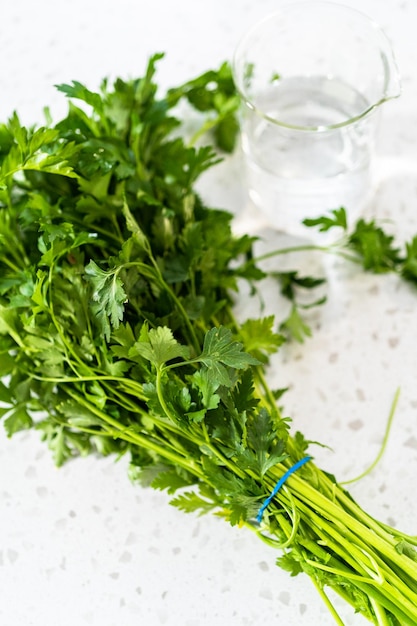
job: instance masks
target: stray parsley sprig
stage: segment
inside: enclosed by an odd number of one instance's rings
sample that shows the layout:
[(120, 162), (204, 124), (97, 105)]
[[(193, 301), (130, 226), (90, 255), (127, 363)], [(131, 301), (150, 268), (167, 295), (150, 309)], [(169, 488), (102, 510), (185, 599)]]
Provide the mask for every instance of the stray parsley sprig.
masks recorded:
[[(303, 224), (310, 228), (317, 228), (319, 232), (326, 233), (333, 229), (338, 234), (331, 243), (306, 243), (277, 248), (258, 256), (251, 256), (246, 263), (248, 271), (251, 266), (255, 268), (261, 266), (263, 261), (296, 253), (315, 252), (319, 254), (329, 254), (337, 256), (360, 267), (367, 272), (378, 274), (393, 273), (406, 282), (417, 286), (417, 235), (400, 245), (396, 240), (395, 236), (389, 233), (378, 220), (361, 218), (354, 224), (349, 224), (346, 210), (341, 207), (320, 216), (303, 220)], [(317, 297), (313, 297), (317, 287), (322, 292), (326, 282), (326, 276), (301, 275), (298, 269), (287, 271), (272, 270), (267, 275), (276, 279), (280, 286), (280, 292), (291, 304), (290, 313), (281, 321), (280, 328), (286, 337), (302, 342), (313, 333), (303, 314), (305, 310), (324, 304), (328, 298), (321, 292)], [(310, 298), (306, 304), (301, 296), (307, 292), (311, 293)]]
[[(261, 525), (256, 522), (257, 511), (283, 474), (306, 454), (309, 444), (300, 432), (291, 433), (291, 422), (277, 405), (283, 391), (269, 389), (264, 367), (284, 340), (273, 316), (236, 323), (233, 313), (233, 296), (243, 278), (255, 287), (266, 275), (253, 260), (253, 237), (232, 235), (230, 214), (207, 207), (195, 191), (196, 179), (219, 159), (212, 146), (194, 147), (180, 135), (181, 122), (172, 111), (182, 97), (210, 115), (204, 130), (217, 127), (227, 148), (235, 123), (232, 112), (236, 104), (226, 65), (160, 97), (154, 80), (156, 56), (150, 59), (144, 77), (127, 82), (118, 79), (112, 88), (104, 81), (100, 92), (92, 92), (78, 82), (58, 87), (70, 98), (68, 115), (51, 128), (23, 129), (16, 114), (0, 128), (0, 300), (0, 410), (8, 436), (28, 427), (37, 428), (59, 465), (76, 456), (92, 453), (130, 455), (130, 478), (173, 494), (172, 504), (185, 512), (213, 512), (235, 525), (246, 527), (281, 553), (277, 563), (292, 574), (307, 573), (338, 624), (343, 624), (325, 591), (328, 586), (337, 592), (357, 611), (379, 626), (415, 625), (417, 621), (417, 540), (378, 522), (359, 507), (337, 481), (311, 461), (292, 475), (265, 511)], [(285, 294), (293, 300), (296, 288), (314, 287), (317, 283), (294, 274), (280, 275)]]
[(332, 251), (346, 256), (352, 253), (348, 259), (360, 264), (365, 270), (375, 273), (396, 272), (405, 279), (415, 283), (417, 279), (417, 237), (406, 243), (404, 252), (400, 251), (393, 235), (388, 234), (375, 219), (366, 220), (361, 218), (349, 229), (346, 210), (342, 207), (332, 211), (327, 215), (312, 219), (306, 219), (303, 223), (309, 227), (318, 227), (319, 231), (326, 232), (336, 228), (341, 229), (342, 237), (331, 246)]

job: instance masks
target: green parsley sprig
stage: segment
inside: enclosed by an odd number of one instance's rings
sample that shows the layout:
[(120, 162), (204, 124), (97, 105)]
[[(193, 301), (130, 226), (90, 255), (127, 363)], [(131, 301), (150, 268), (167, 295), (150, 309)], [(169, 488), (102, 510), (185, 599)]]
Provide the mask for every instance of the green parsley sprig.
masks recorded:
[[(417, 286), (417, 236), (412, 236), (410, 240), (400, 244), (392, 234), (376, 219), (359, 218), (356, 223), (349, 224), (347, 212), (343, 206), (314, 218), (303, 219), (303, 224), (322, 233), (333, 231), (337, 233), (331, 243), (321, 243), (308, 242), (274, 249), (258, 256), (253, 255), (247, 261), (247, 270), (261, 266), (264, 261), (275, 258), (307, 252), (322, 255), (334, 255), (360, 267), (367, 272), (377, 274), (393, 273), (408, 284)], [(280, 329), (286, 337), (302, 342), (313, 333), (304, 315), (305, 310), (324, 304), (328, 297), (323, 293), (326, 283), (326, 276), (301, 275), (298, 269), (287, 271), (274, 270), (268, 272), (268, 276), (273, 278), (280, 284), (280, 293), (291, 303), (290, 314), (281, 321)], [(306, 292), (310, 295), (308, 303), (303, 302)], [(316, 289), (320, 287), (320, 295), (314, 296)]]
[[(343, 624), (325, 590), (332, 587), (357, 611), (379, 626), (415, 625), (417, 621), (417, 539), (376, 521), (357, 505), (337, 480), (310, 462), (291, 476), (265, 512), (261, 525), (256, 522), (257, 511), (280, 477), (306, 454), (309, 444), (299, 432), (291, 433), (291, 422), (277, 405), (283, 391), (268, 388), (264, 366), (284, 340), (273, 317), (249, 319), (238, 325), (233, 314), (233, 295), (243, 278), (255, 286), (266, 275), (253, 260), (253, 237), (232, 235), (230, 214), (207, 207), (195, 191), (196, 179), (219, 159), (212, 145), (196, 148), (180, 136), (181, 121), (172, 114), (181, 97), (211, 115), (203, 130), (217, 128), (219, 144), (228, 147), (236, 126), (234, 115), (236, 100), (226, 65), (159, 97), (154, 79), (157, 55), (151, 59), (143, 78), (126, 82), (118, 79), (111, 89), (105, 80), (96, 94), (77, 82), (59, 87), (70, 99), (68, 115), (54, 126), (29, 129), (22, 127), (16, 114), (0, 128), (0, 374), (0, 410), (9, 436), (25, 428), (37, 428), (58, 465), (86, 453), (130, 455), (130, 478), (172, 494), (172, 504), (185, 512), (213, 512), (236, 526), (248, 528), (279, 552), (277, 563), (293, 575), (303, 572), (310, 577), (338, 625)], [(295, 287), (313, 287), (315, 282), (295, 275), (280, 276), (285, 293), (293, 299)]]

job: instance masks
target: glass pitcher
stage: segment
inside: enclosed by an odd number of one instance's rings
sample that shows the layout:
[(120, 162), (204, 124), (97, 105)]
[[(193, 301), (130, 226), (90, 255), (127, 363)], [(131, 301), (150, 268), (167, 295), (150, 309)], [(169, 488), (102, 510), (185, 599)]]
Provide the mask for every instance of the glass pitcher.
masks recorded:
[(368, 17), (353, 9), (329, 2), (305, 1), (285, 6), (253, 27), (238, 44), (232, 64), (235, 83), (243, 101), (241, 120), (243, 150), (247, 167), (247, 182), (250, 199), (266, 215), (268, 222), (281, 230), (301, 234), (307, 233), (301, 221), (344, 205), (350, 218), (356, 218), (371, 195), (372, 160), (378, 111), (381, 104), (400, 95), (400, 81), (390, 42), (379, 26)]

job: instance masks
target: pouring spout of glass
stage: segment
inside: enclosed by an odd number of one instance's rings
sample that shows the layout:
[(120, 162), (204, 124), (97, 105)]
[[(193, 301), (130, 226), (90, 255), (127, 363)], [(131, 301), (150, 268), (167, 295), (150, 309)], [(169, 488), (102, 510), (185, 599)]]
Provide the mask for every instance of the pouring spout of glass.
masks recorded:
[(401, 94), (402, 90), (401, 79), (398, 67), (392, 50), (390, 48), (384, 52), (381, 52), (381, 58), (384, 68), (386, 78), (384, 91), (379, 103), (377, 104), (381, 104), (392, 99), (398, 98)]
[[(372, 82), (369, 87), (370, 95), (367, 100), (368, 104), (367, 108), (358, 115), (353, 117), (352, 119), (346, 120), (346, 124), (351, 123), (366, 116), (379, 107), (389, 101), (400, 97), (402, 92), (401, 78), (394, 54), (389, 41), (381, 30), (379, 30), (379, 35), (386, 47), (381, 47), (380, 52), (380, 81), (376, 81), (374, 87), (376, 91), (372, 94)], [(364, 88), (363, 92), (365, 96), (366, 91)], [(373, 95), (373, 100), (371, 100), (371, 94)]]
[(356, 16), (350, 23), (351, 32), (350, 37), (351, 51), (356, 53), (356, 69), (354, 62), (352, 70), (345, 66), (345, 76), (350, 76), (346, 80), (350, 80), (351, 84), (356, 83), (359, 90), (368, 104), (368, 109), (357, 117), (361, 117), (388, 101), (399, 97), (402, 91), (400, 74), (391, 43), (388, 37), (378, 24), (357, 11)]

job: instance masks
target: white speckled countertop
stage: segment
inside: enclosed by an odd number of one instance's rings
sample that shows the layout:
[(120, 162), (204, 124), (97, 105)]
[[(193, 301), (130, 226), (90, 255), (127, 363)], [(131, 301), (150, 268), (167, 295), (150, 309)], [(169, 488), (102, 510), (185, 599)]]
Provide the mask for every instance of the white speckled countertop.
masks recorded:
[[(57, 470), (37, 433), (23, 433), (8, 441), (0, 428), (0, 625), (5, 626), (256, 626), (331, 626), (333, 622), (307, 578), (291, 578), (274, 565), (275, 553), (246, 531), (232, 528), (217, 518), (188, 516), (167, 505), (167, 495), (132, 486), (126, 475), (126, 461), (90, 458), (77, 460)], [(271, 378), (279, 387), (290, 385), (285, 408), (307, 438), (327, 443), (332, 449), (314, 449), (319, 464), (345, 481), (361, 472), (374, 458), (379, 450), (390, 405), (398, 385), (402, 391), (389, 444), (383, 459), (371, 475), (350, 487), (355, 498), (374, 515), (412, 534), (416, 534), (417, 505), (414, 482), (417, 470), (417, 292), (388, 276), (366, 276), (341, 263), (327, 260), (325, 268), (330, 282), (328, 303), (313, 315), (313, 338), (302, 345), (288, 345), (275, 360)], [(168, 57), (160, 64), (159, 79), (165, 87), (193, 76), (231, 56), (235, 43), (250, 24), (277, 7), (274, 0), (153, 0), (36, 0), (2, 0), (0, 27), (0, 120), (17, 109), (25, 122), (40, 121), (45, 103), (58, 115), (66, 110), (66, 100), (56, 93), (52, 85), (77, 79), (94, 88), (104, 76), (138, 76), (151, 53), (164, 50)], [(395, 230), (401, 238), (417, 231), (417, 53), (415, 42), (416, 0), (344, 0), (375, 18), (392, 38), (402, 76), (403, 96), (385, 106), (378, 147), (379, 183), (371, 210), (379, 217), (395, 219)], [(201, 186), (208, 202), (240, 213), (245, 201), (238, 180), (239, 167), (236, 156), (214, 170)], [(341, 605), (340, 611), (348, 625), (359, 626), (366, 622)]]

